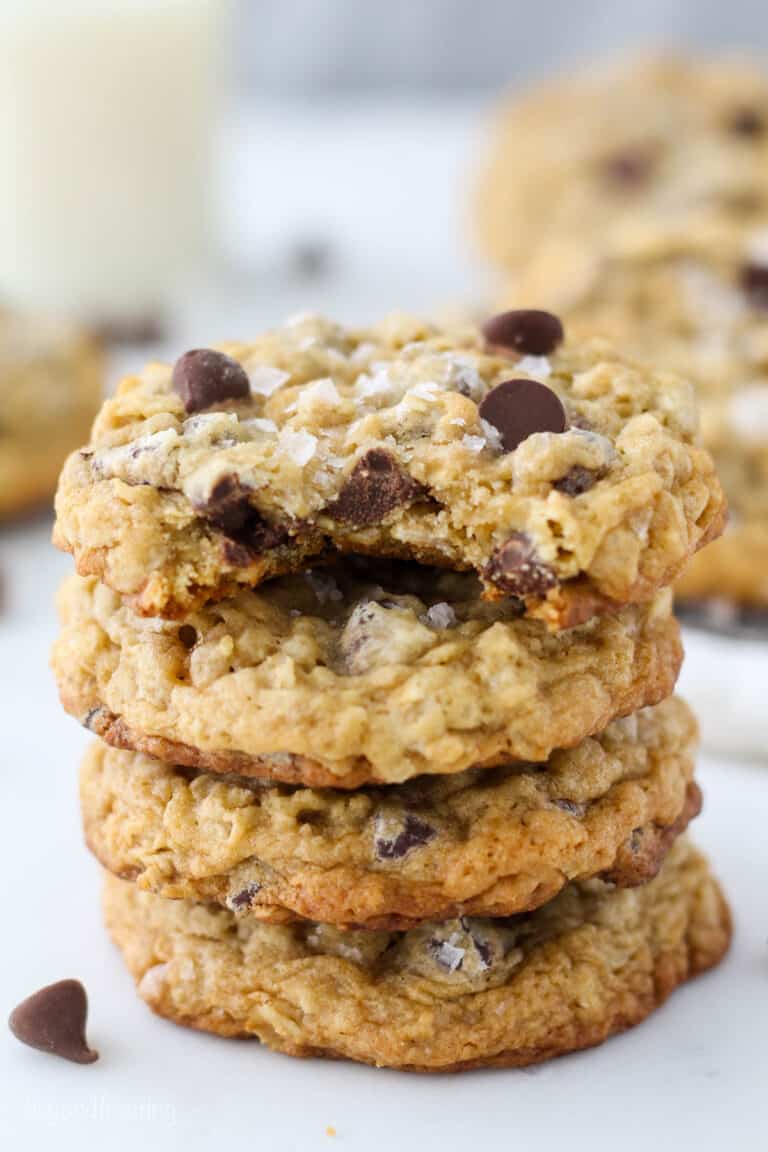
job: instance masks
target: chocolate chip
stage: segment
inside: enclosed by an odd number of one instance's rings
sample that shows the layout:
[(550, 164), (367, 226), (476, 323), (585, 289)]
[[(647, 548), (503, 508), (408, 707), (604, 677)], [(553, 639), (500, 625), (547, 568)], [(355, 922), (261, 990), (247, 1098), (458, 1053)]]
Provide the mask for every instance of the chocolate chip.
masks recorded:
[(760, 311), (768, 311), (768, 265), (754, 264), (747, 264), (741, 269), (740, 280), (741, 288), (746, 295), (751, 306)]
[(762, 113), (754, 108), (746, 105), (733, 110), (727, 121), (727, 128), (732, 133), (745, 138), (752, 139), (762, 136), (766, 128), (766, 120)]
[(552, 569), (538, 560), (531, 540), (524, 532), (513, 532), (506, 542), (497, 549), (486, 566), (483, 575), (488, 581), (509, 594), (517, 596), (542, 595), (557, 583), (557, 578)]
[(408, 504), (424, 493), (424, 488), (403, 471), (391, 454), (383, 449), (376, 448), (368, 451), (356, 464), (334, 503), (328, 506), (325, 511), (331, 517), (361, 527), (381, 522), (396, 507)]
[(189, 651), (195, 646), (198, 637), (196, 629), (192, 626), (188, 624), (182, 624), (178, 630), (178, 637), (183, 646)]
[(375, 835), (374, 844), (375, 852), (378, 859), (383, 860), (396, 860), (401, 859), (414, 849), (424, 845), (433, 839), (437, 834), (436, 829), (418, 817), (408, 813), (405, 817), (402, 830), (393, 838), (386, 838)]
[(88, 1047), (85, 1033), (87, 1014), (87, 997), (83, 985), (75, 979), (66, 979), (43, 988), (33, 994), (19, 1004), (13, 1011), (9, 1019), (9, 1027), (16, 1038), (29, 1046), (77, 1063), (85, 1064), (92, 1063), (98, 1059), (98, 1052)]
[(634, 189), (642, 186), (650, 179), (656, 162), (655, 152), (647, 147), (631, 148), (604, 158), (601, 165), (601, 174), (604, 180), (609, 184), (621, 189)]
[(234, 911), (241, 911), (249, 909), (252, 905), (255, 898), (261, 888), (260, 883), (254, 882), (249, 884), (244, 888), (233, 895), (227, 898), (227, 904), (230, 909)]
[(244, 528), (253, 512), (249, 499), (252, 489), (242, 484), (238, 476), (234, 474), (228, 474), (219, 479), (213, 487), (205, 502), (196, 505), (196, 510), (204, 514), (205, 518), (225, 534), (235, 536)]
[(491, 967), (492, 959), (492, 952), (490, 944), (473, 933), (472, 938), (480, 960), (480, 968), (486, 970)]
[(552, 800), (553, 805), (557, 808), (579, 818), (584, 816), (586, 809), (585, 805), (580, 803), (563, 798)]
[(438, 966), (448, 973), (463, 971), (470, 975), (488, 971), (493, 963), (493, 949), (491, 943), (481, 935), (477, 923), (462, 916), (458, 921), (447, 922), (441, 927), (447, 936), (434, 935), (430, 938), (427, 945), (429, 952)]
[(501, 383), (488, 392), (479, 406), (480, 416), (499, 431), (505, 451), (512, 451), (533, 433), (540, 432), (562, 433), (567, 427), (566, 414), (560, 399), (551, 389), (537, 381), (526, 379), (513, 379)]
[(571, 497), (579, 495), (591, 489), (594, 485), (598, 477), (596, 472), (579, 465), (574, 465), (564, 476), (554, 482), (553, 487), (557, 490)]
[(186, 412), (192, 413), (207, 409), (228, 399), (242, 399), (250, 397), (250, 386), (247, 374), (239, 363), (225, 354), (209, 349), (197, 349), (186, 352), (175, 363), (172, 376), (173, 389), (182, 397)]
[(249, 503), (252, 489), (242, 484), (237, 474), (228, 474), (217, 481), (205, 502), (195, 505), (196, 510), (228, 538), (224, 545), (224, 554), (227, 562), (236, 566), (247, 567), (258, 553), (277, 546), (285, 541), (287, 534), (284, 529), (272, 525)]
[(485, 323), (482, 330), (487, 344), (494, 348), (514, 351), (523, 355), (546, 356), (553, 352), (564, 339), (564, 332), (562, 324), (558, 317), (546, 311), (533, 309), (523, 309), (504, 312), (493, 317)]

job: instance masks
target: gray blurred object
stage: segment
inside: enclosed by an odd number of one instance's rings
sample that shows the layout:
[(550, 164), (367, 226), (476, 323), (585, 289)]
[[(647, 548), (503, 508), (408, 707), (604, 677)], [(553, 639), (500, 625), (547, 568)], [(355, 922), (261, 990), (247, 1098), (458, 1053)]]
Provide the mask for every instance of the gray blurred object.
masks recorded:
[(768, 49), (768, 23), (765, 0), (652, 0), (632, 4), (605, 0), (539, 0), (535, 4), (513, 0), (389, 0), (386, 4), (364, 0), (239, 0), (240, 65), (243, 88), (250, 94), (303, 97), (364, 92), (491, 92), (506, 84), (529, 79), (619, 53), (666, 47), (724, 51), (738, 49), (759, 53)]

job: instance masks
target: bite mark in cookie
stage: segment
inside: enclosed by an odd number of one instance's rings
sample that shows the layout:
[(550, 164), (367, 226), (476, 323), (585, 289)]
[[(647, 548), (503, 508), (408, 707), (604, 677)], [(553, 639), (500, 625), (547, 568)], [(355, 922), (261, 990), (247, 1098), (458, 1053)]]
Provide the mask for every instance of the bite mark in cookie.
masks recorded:
[(392, 455), (385, 450), (376, 448), (370, 450), (357, 462), (336, 501), (325, 510), (327, 515), (357, 527), (362, 527), (382, 522), (397, 507), (408, 505), (424, 493), (423, 487), (401, 469)]
[(504, 544), (495, 552), (486, 569), (484, 577), (510, 595), (523, 597), (528, 596), (542, 596), (557, 583), (555, 574), (551, 568), (541, 562), (537, 556), (532, 541), (524, 532), (513, 532)]

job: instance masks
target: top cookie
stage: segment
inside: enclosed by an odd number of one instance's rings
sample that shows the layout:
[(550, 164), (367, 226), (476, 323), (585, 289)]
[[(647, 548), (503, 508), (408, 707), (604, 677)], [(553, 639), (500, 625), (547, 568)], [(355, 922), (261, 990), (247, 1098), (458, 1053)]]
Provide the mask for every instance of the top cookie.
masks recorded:
[(348, 331), (318, 317), (301, 318), (253, 342), (186, 354), (173, 367), (157, 364), (125, 381), (97, 418), (90, 446), (68, 459), (57, 496), (56, 543), (74, 553), (79, 572), (96, 574), (146, 615), (178, 616), (203, 603), (282, 572), (303, 568), (329, 549), (409, 558), (480, 573), (488, 597), (518, 596), (527, 612), (559, 630), (619, 604), (647, 600), (681, 570), (689, 556), (722, 528), (723, 497), (710, 457), (698, 446), (695, 409), (688, 384), (627, 362), (602, 343), (560, 346), (561, 324), (547, 313), (516, 312), (474, 329), (448, 331), (400, 317), (368, 330)]
[(662, 57), (563, 79), (522, 96), (512, 96), (500, 115), (477, 200), (477, 232), (483, 251), (494, 263), (514, 268), (527, 260), (544, 241), (556, 235), (586, 239), (614, 236), (647, 220), (672, 226), (733, 222), (743, 226), (765, 214), (768, 197), (768, 78), (745, 60), (700, 61)]

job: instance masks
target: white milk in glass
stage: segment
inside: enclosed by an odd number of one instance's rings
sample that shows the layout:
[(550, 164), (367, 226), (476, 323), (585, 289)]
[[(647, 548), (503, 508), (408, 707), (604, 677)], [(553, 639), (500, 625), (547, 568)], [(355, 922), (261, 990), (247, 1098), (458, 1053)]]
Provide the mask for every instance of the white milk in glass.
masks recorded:
[(219, 66), (227, 12), (226, 0), (0, 0), (0, 300), (32, 308), (67, 313), (93, 323), (138, 325), (165, 313), (174, 300), (188, 291), (201, 270), (208, 249), (211, 135), (221, 80)]

